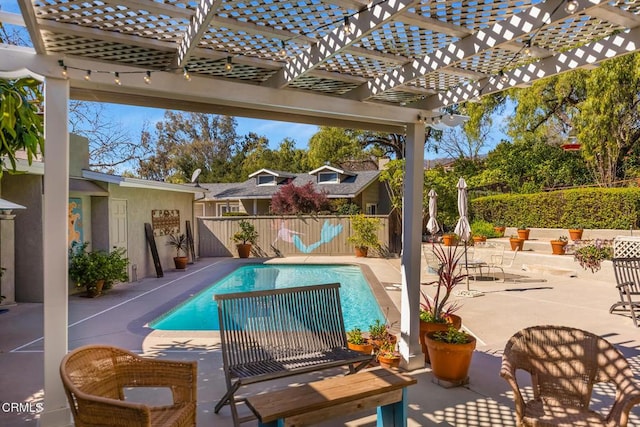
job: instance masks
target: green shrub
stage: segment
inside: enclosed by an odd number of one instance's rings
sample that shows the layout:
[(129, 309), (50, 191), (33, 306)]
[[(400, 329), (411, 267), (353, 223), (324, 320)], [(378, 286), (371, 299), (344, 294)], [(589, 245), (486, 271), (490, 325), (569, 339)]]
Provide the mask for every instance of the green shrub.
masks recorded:
[(471, 223), (471, 227), (472, 235), (477, 236), (484, 236), (490, 238), (499, 237), (499, 233), (494, 230), (494, 226), (490, 223), (486, 221), (482, 220), (476, 220)]

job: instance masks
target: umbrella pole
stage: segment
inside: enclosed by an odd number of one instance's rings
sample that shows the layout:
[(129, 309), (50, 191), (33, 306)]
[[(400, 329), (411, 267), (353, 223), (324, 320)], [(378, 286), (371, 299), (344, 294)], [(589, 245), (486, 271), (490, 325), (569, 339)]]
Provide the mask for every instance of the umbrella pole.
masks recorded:
[(468, 264), (467, 253), (467, 241), (464, 241), (464, 253), (465, 261), (466, 275), (466, 279), (467, 291), (470, 291), (469, 276)]

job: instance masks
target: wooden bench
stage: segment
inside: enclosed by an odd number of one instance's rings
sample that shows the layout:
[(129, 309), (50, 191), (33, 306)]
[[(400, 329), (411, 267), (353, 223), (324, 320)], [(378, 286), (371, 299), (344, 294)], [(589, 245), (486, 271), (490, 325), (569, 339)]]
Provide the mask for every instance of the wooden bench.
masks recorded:
[(407, 427), (407, 410), (406, 387), (417, 383), (415, 378), (383, 368), (378, 368), (353, 375), (331, 378), (306, 384), (248, 397), (247, 404), (259, 419), (259, 427), (298, 427), (310, 425), (333, 418), (352, 414), (371, 408), (377, 407), (378, 427)]
[(640, 309), (640, 258), (613, 258), (613, 266), (617, 284), (617, 288), (619, 292), (619, 301), (613, 304), (609, 309), (610, 313), (617, 311), (622, 311), (629, 312), (636, 327), (639, 325)]
[(348, 350), (339, 293), (340, 283), (260, 291), (216, 295), (224, 369), (227, 391), (215, 407), (215, 414), (226, 404), (230, 405), (235, 426), (244, 420), (238, 418), (235, 394), (240, 387), (244, 385), (341, 366), (349, 366), (350, 373), (356, 372), (368, 364), (373, 356)]

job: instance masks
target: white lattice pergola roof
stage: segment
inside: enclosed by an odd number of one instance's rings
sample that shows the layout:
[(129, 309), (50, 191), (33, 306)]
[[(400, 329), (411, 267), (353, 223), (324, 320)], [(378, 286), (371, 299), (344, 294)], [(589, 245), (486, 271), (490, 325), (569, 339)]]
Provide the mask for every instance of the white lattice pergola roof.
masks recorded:
[[(350, 105), (349, 110), (359, 110), (358, 105), (401, 106), (417, 119), (416, 110), (424, 111), (426, 117), (443, 107), (579, 67), (589, 67), (602, 60), (637, 50), (640, 0), (616, 1), (574, 0), (575, 13), (565, 11), (567, 0), (520, 0), (436, 1), (386, 0), (369, 3), (363, 0), (302, 0), (298, 1), (252, 0), (151, 1), (147, 0), (18, 0), (36, 52), (63, 61), (69, 70), (73, 98), (133, 103), (268, 118), (323, 123), (331, 117), (308, 96), (317, 94), (333, 98), (329, 105)], [(180, 78), (185, 68), (195, 78), (205, 78), (210, 92), (202, 101), (190, 96), (164, 103), (159, 99), (143, 101), (145, 93), (158, 98), (140, 84), (146, 71), (152, 71), (153, 87), (161, 72)], [(337, 124), (350, 125), (369, 122), (382, 129), (396, 130), (409, 116), (385, 121), (358, 114), (337, 119)], [(242, 93), (256, 94), (256, 105), (246, 98), (229, 96)], [(163, 81), (183, 95), (189, 93), (167, 79)], [(260, 93), (276, 99), (265, 108)], [(291, 99), (306, 99), (307, 106), (291, 105)], [(119, 88), (112, 82), (116, 71), (123, 84)], [(91, 82), (84, 82), (85, 70), (92, 70)], [(396, 115), (396, 109), (382, 110), (387, 117)], [(343, 31), (346, 17), (351, 32)], [(267, 92), (255, 92), (259, 87)]]

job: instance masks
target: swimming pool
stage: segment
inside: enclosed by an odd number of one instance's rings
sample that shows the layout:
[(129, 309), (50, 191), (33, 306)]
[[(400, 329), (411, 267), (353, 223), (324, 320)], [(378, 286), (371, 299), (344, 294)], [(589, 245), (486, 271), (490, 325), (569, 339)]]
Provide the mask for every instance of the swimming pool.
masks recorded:
[(377, 319), (384, 321), (384, 316), (372, 291), (360, 268), (352, 265), (308, 265), (278, 264), (280, 265), (248, 265), (239, 268), (221, 280), (149, 323), (150, 328), (161, 330), (219, 330), (217, 306), (212, 297), (216, 294), (264, 290), (337, 282), (341, 284), (340, 291), (341, 302), (346, 331), (356, 327), (366, 330)]

